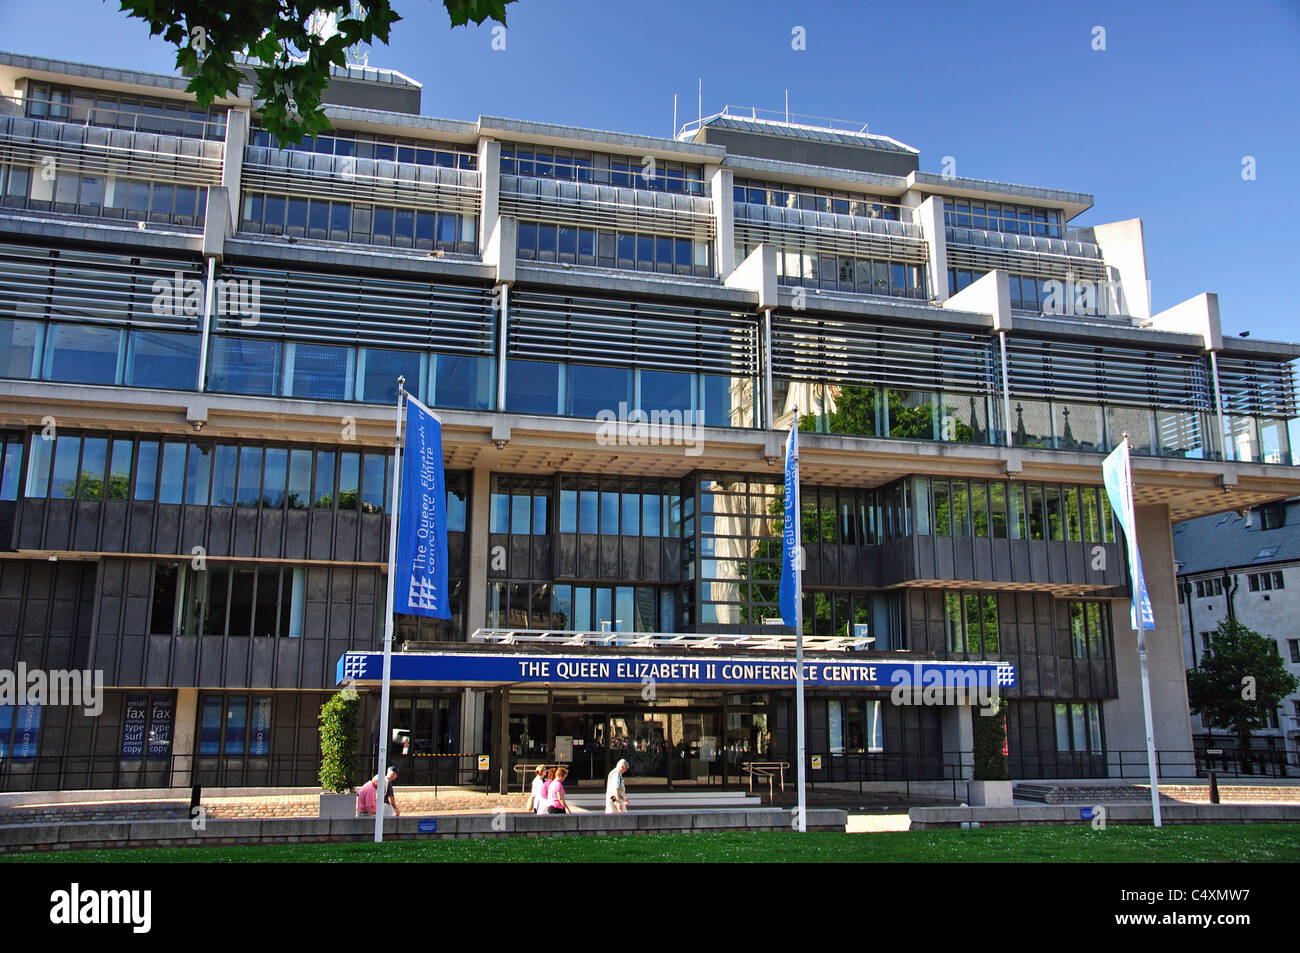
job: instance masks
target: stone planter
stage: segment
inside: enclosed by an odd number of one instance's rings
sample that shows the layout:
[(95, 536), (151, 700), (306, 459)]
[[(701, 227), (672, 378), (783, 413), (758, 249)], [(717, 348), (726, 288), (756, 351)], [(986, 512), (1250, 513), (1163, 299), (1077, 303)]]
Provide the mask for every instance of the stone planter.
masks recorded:
[(969, 806), (1008, 807), (1013, 806), (1012, 781), (970, 781), (969, 786)]
[(319, 817), (332, 819), (355, 818), (356, 814), (357, 797), (355, 793), (336, 794), (332, 793), (320, 793), (319, 798)]

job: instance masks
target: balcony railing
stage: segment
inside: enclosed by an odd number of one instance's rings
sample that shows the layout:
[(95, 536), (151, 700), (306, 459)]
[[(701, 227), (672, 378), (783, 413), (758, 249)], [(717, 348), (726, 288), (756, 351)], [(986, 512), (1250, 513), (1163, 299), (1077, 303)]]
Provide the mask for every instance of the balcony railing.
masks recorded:
[(711, 241), (716, 233), (711, 198), (631, 188), (501, 175), (500, 204), (502, 214), (544, 223)]

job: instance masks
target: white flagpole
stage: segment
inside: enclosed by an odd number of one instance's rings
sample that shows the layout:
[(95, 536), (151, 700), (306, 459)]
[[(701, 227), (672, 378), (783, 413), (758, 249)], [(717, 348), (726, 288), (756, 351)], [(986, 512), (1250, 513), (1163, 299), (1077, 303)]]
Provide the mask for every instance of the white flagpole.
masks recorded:
[(799, 456), (797, 436), (799, 413), (796, 403), (790, 437), (794, 466), (794, 529), (796, 641), (796, 729), (798, 760), (798, 832), (806, 832), (806, 738), (804, 704), (804, 682), (802, 636), (802, 566), (803, 558), (801, 524), (801, 495), (799, 473)]
[(374, 842), (382, 844), (385, 797), (387, 783), (388, 731), (391, 671), (391, 654), (393, 639), (395, 595), (395, 572), (401, 475), (401, 441), (405, 393), (404, 388), (405, 378), (399, 375), (397, 413), (394, 449), (393, 484), (390, 509), (390, 536), (388, 560), (387, 596), (385, 620), (383, 668), (382, 676), (379, 747), (378, 756)]
[[(1134, 591), (1130, 612), (1131, 620), (1136, 626), (1137, 642), (1143, 698), (1145, 733), (1154, 827), (1162, 827), (1162, 819), (1159, 794), (1157, 763), (1150, 692), (1148, 658), (1142, 614), (1139, 580), (1135, 578), (1130, 581)], [(1136, 516), (1133, 501), (1133, 484), (1131, 470), (1129, 439), (1126, 432), (1123, 439), (1125, 472), (1125, 504), (1129, 523), (1133, 529), (1133, 538), (1129, 543), (1136, 550), (1138, 546), (1136, 536)]]

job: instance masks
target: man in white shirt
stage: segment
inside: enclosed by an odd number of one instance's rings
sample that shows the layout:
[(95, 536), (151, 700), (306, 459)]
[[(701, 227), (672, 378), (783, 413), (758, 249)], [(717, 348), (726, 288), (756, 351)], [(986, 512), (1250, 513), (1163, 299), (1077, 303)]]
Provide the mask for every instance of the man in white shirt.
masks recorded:
[(627, 797), (623, 776), (629, 768), (628, 762), (624, 759), (620, 759), (615, 767), (608, 776), (605, 798), (605, 810), (606, 814), (622, 813), (626, 812), (629, 802)]

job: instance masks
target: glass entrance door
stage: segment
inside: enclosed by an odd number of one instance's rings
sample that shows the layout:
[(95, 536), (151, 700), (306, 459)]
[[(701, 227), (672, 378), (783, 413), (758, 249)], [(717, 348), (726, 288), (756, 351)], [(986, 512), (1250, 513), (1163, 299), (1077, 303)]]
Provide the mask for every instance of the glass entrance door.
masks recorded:
[(554, 745), (552, 751), (552, 762), (568, 766), (570, 770), (569, 784), (574, 785), (585, 782), (596, 782), (603, 783), (610, 766), (607, 762), (607, 719), (603, 713), (570, 712), (555, 712), (554, 717)]
[(610, 760), (611, 766), (621, 759), (628, 760), (629, 768), (626, 784), (668, 784), (668, 717), (664, 712), (626, 711), (613, 714), (609, 717)]

